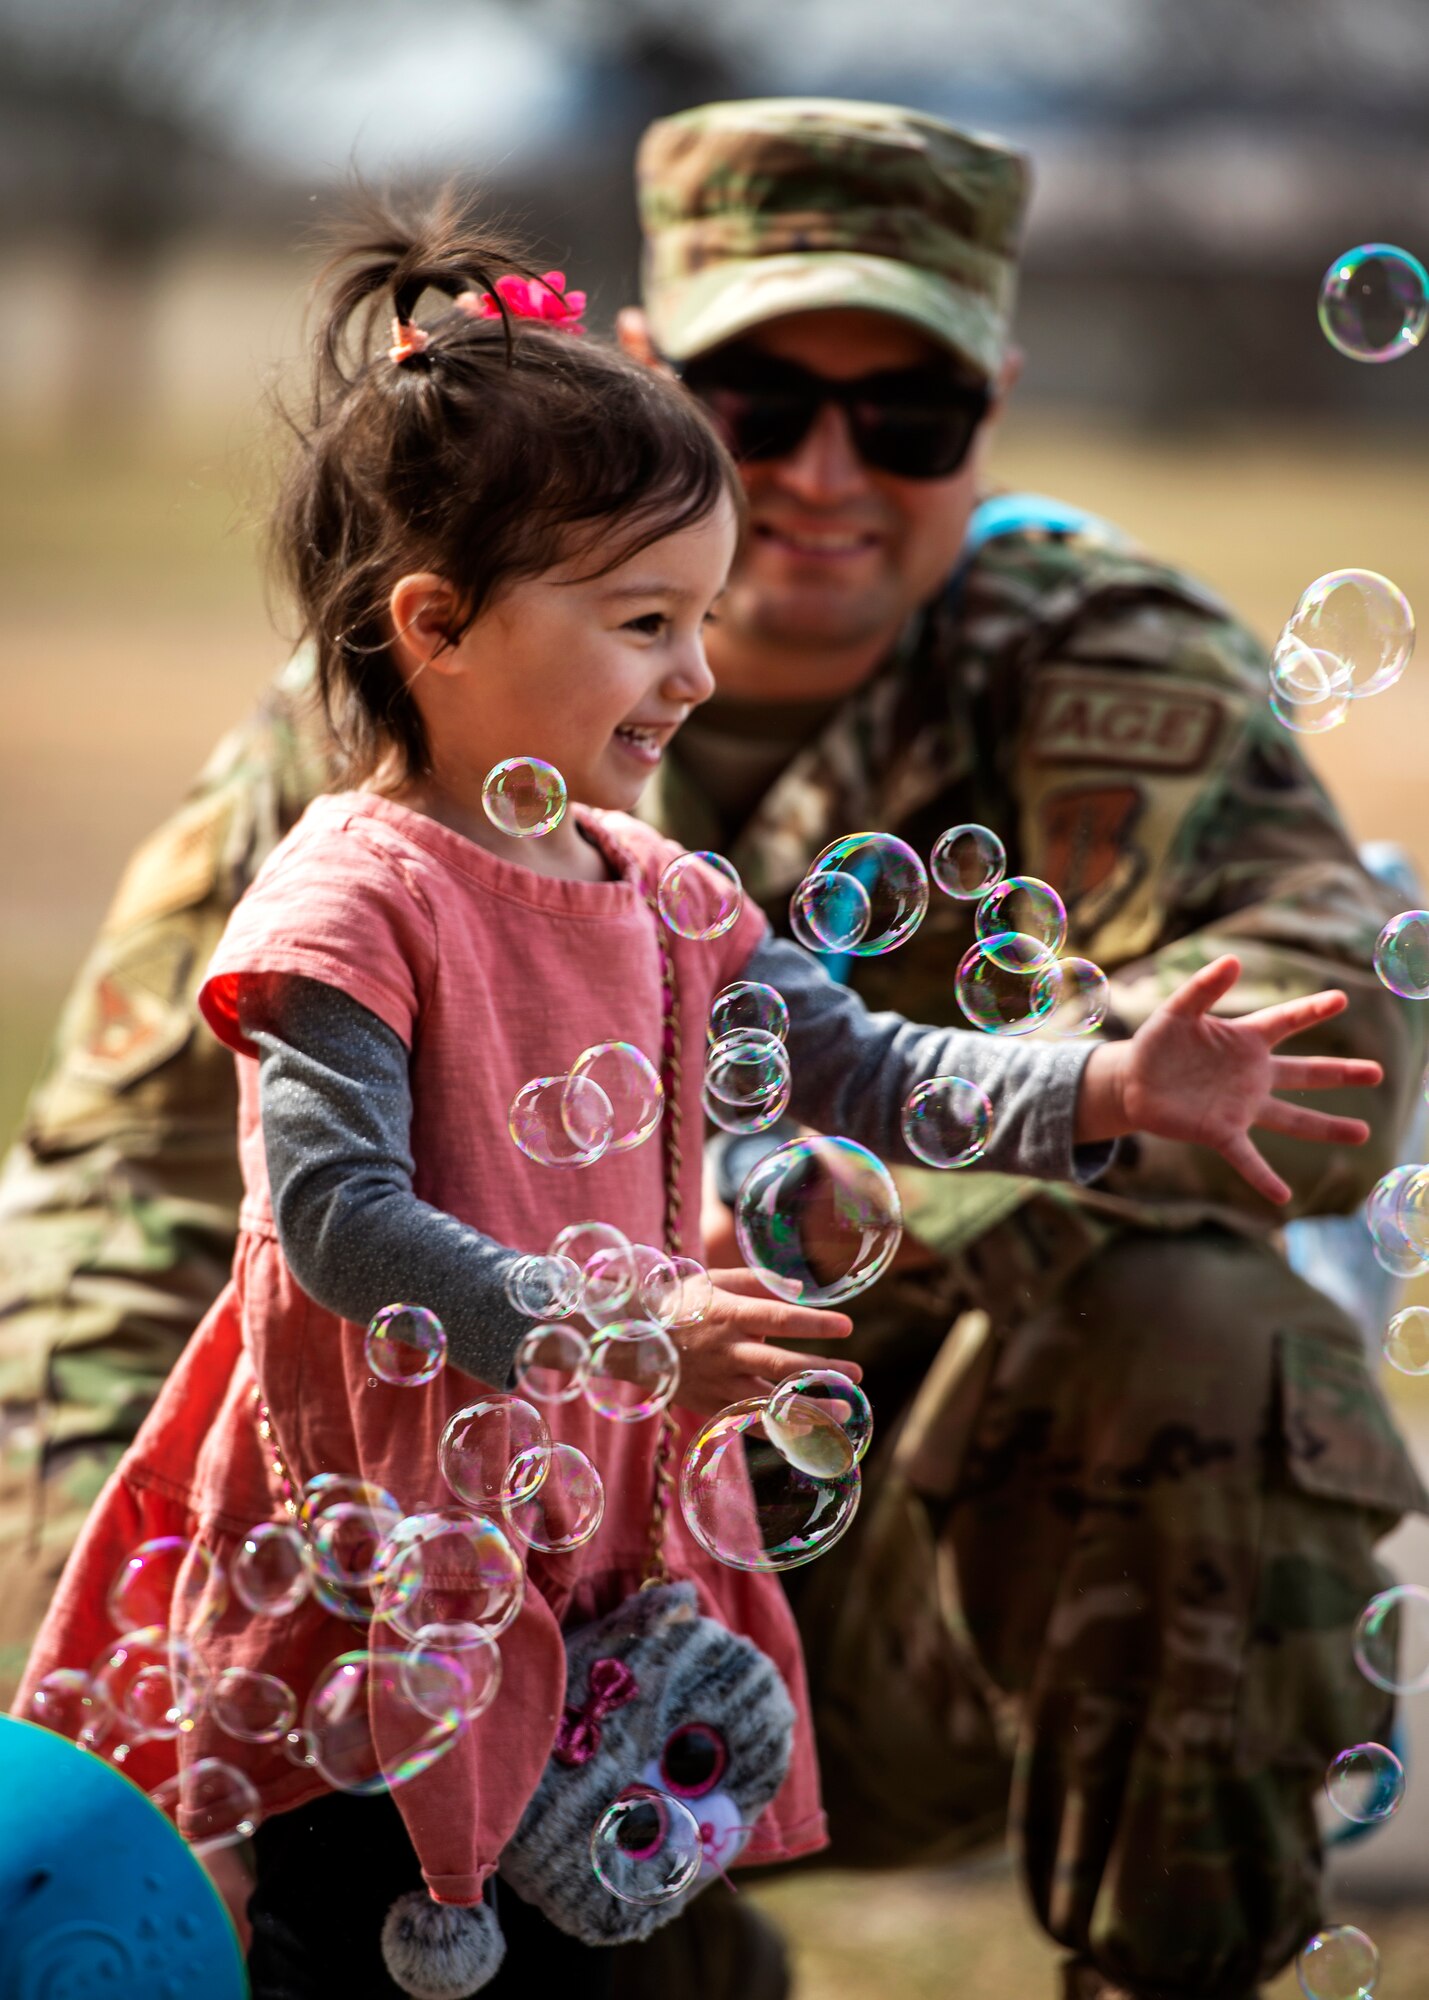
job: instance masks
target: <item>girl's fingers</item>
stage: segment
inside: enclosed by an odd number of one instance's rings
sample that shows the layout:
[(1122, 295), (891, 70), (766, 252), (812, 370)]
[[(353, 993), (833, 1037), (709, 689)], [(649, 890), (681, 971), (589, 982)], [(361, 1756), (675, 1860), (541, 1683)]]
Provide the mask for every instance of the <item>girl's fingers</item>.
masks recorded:
[(726, 1286), (727, 1272), (711, 1273), (718, 1292), (732, 1293), (725, 1301), (715, 1300), (722, 1314), (731, 1325), (767, 1340), (775, 1339), (796, 1342), (819, 1342), (831, 1339), (847, 1339), (852, 1331), (852, 1320), (845, 1314), (832, 1310), (802, 1306), (778, 1300), (758, 1285), (747, 1291)]
[(1193, 973), (1162, 1005), (1163, 1014), (1174, 1016), (1197, 1016), (1206, 1013), (1231, 990), (1240, 974), (1240, 961), (1233, 956), (1226, 955)]
[(1340, 1014), (1348, 1004), (1346, 993), (1337, 989), (1330, 989), (1303, 998), (1274, 1005), (1243, 1016), (1239, 1025), (1254, 1032), (1258, 1039), (1268, 1048), (1293, 1035)]
[(1271, 1088), (1277, 1090), (1311, 1090), (1377, 1086), (1384, 1078), (1380, 1063), (1365, 1059), (1307, 1058), (1273, 1057), (1271, 1061)]
[(1273, 1170), (1246, 1134), (1238, 1133), (1218, 1149), (1254, 1190), (1276, 1205), (1282, 1205), (1290, 1200), (1291, 1189)]
[[(732, 1358), (742, 1373), (767, 1380), (771, 1385), (788, 1378), (804, 1373), (810, 1365), (809, 1359), (780, 1349), (751, 1342), (740, 1342), (731, 1351)], [(838, 1373), (855, 1382), (862, 1381), (862, 1370), (857, 1364), (840, 1361), (836, 1364)]]
[(1257, 1128), (1304, 1140), (1358, 1146), (1369, 1138), (1369, 1127), (1363, 1120), (1318, 1112), (1274, 1098), (1268, 1098), (1257, 1113), (1254, 1123)]

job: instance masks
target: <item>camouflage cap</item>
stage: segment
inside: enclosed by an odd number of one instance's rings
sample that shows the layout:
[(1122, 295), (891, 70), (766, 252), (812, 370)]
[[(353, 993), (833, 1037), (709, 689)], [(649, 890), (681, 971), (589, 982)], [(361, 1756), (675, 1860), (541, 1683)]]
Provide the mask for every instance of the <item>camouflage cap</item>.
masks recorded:
[(637, 156), (637, 187), (644, 238), (644, 301), (655, 345), (673, 360), (687, 360), (770, 318), (811, 310), (858, 306), (908, 319), (988, 375), (996, 373), (1006, 350), (1015, 285), (1017, 237), (1030, 181), (1026, 157), (1005, 146), (901, 107), (832, 99), (774, 98), (710, 104), (656, 122), (646, 131)]

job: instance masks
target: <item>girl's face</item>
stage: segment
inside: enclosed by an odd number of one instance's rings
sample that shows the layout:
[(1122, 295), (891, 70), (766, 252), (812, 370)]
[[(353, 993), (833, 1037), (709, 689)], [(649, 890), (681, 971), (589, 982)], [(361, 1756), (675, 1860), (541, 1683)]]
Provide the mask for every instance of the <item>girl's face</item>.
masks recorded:
[(724, 495), (705, 520), (656, 541), (603, 576), (585, 575), (598, 552), (511, 586), (478, 617), (455, 645), (443, 645), (442, 633), (451, 629), (454, 592), (435, 575), (406, 577), (394, 589), (391, 602), (396, 652), (427, 728), (438, 800), (464, 815), (479, 804), (482, 778), (497, 761), (522, 755), (542, 758), (562, 772), (569, 797), (598, 807), (631, 810), (681, 722), (714, 689), (704, 650), (704, 629), (724, 585), (736, 545), (733, 503)]

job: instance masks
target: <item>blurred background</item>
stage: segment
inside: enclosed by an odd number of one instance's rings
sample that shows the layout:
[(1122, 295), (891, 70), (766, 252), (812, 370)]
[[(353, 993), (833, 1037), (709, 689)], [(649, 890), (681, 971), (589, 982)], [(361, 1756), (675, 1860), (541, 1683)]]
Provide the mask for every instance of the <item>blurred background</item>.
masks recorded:
[[(1351, 244), (1388, 240), (1429, 259), (1429, 42), (1422, 0), (789, 0), (402, 0), (0, 0), (0, 591), (5, 708), (0, 760), (0, 1129), (14, 1128), (56, 1010), (133, 842), (158, 820), (285, 655), (283, 619), (265, 600), (259, 547), (276, 440), (270, 401), (300, 352), (311, 233), (350, 171), (401, 184), (464, 171), (592, 298), (591, 324), (602, 329), (638, 287), (630, 156), (647, 119), (713, 97), (795, 92), (895, 99), (1025, 144), (1037, 165), (1020, 316), (1028, 369), (995, 451), (995, 475), (1098, 510), (1226, 593), (1269, 643), (1310, 579), (1340, 565), (1380, 569), (1428, 609), (1429, 353), (1375, 368), (1333, 352), (1315, 323), (1320, 275)], [(873, 1880), (803, 1875), (762, 1890), (800, 1943), (800, 2000), (1003, 1996), (1050, 1991), (1051, 1963), (1003, 1865)], [(1429, 668), (1424, 662), (1310, 748), (1358, 836), (1399, 839), (1429, 878), (1429, 819), (1422, 807)], [(1398, 1818), (1336, 1867), (1334, 1916), (1363, 1923), (1384, 1947), (1381, 2000), (1429, 1992), (1429, 1729), (1414, 1716), (1421, 1745)], [(1402, 1573), (1429, 1583), (1429, 1535), (1411, 1527), (1391, 1547)], [(1396, 1387), (1415, 1436), (1429, 1425)]]

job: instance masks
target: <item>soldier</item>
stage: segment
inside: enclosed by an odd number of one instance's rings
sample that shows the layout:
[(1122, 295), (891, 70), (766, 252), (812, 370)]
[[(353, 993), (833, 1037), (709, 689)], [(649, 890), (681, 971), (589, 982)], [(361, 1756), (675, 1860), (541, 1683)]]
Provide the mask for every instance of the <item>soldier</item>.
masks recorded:
[[(854, 1534), (791, 1582), (809, 1653), (837, 1860), (873, 1866), (958, 1854), (1009, 1828), (1038, 1919), (1064, 1950), (1067, 2000), (1251, 1995), (1316, 1928), (1319, 1855), (1312, 1802), (1330, 1756), (1389, 1727), (1382, 1700), (1351, 1663), (1350, 1627), (1383, 1578), (1371, 1550), (1403, 1510), (1427, 1504), (1343, 1313), (1287, 1270), (1270, 1210), (1207, 1152), (1142, 1143), (1092, 1193), (935, 1173), (901, 1175), (910, 1238), (900, 1269), (856, 1305), (856, 1339), (882, 1433)], [(1129, 1033), (1167, 986), (1227, 947), (1244, 961), (1238, 1008), (1341, 984), (1352, 1002), (1317, 1046), (1382, 1061), (1371, 1145), (1353, 1157), (1267, 1139), (1300, 1215), (1350, 1210), (1388, 1164), (1423, 1061), (1413, 1017), (1372, 975), (1373, 937), (1393, 906), (1360, 867), (1329, 802), (1266, 707), (1260, 648), (1207, 591), (1070, 510), (975, 507), (985, 438), (1017, 372), (1008, 332), (1027, 167), (1007, 148), (889, 106), (773, 100), (703, 108), (656, 124), (640, 149), (646, 306), (621, 316), (626, 345), (681, 373), (740, 453), (750, 498), (749, 539), (708, 649), (720, 692), (675, 741), (648, 811), (688, 845), (720, 848), (780, 924), (808, 859), (840, 832), (885, 828), (925, 853), (945, 826), (976, 821), (1001, 834), (1012, 871), (1050, 879), (1068, 903), (1070, 944), (1112, 975), (1106, 1034)], [(298, 660), (130, 867), (65, 1018), (3, 1185), (5, 1505), (14, 1529), (0, 1551), (0, 1618), (12, 1674), (88, 1502), (225, 1273), (236, 1192), (231, 1064), (199, 1027), (189, 1000), (233, 899), (324, 777), (326, 749)], [(705, 1898), (661, 1936), (664, 1991), (772, 1995), (782, 1978), (750, 1921)], [(870, 1003), (949, 1023), (972, 907), (937, 895), (920, 932), (892, 956), (851, 959), (848, 974)]]

